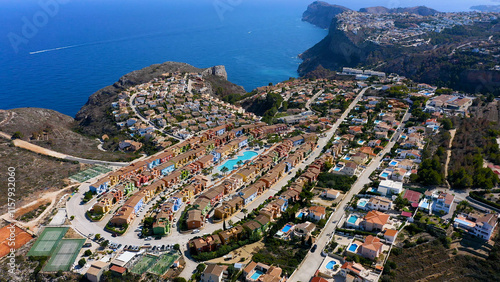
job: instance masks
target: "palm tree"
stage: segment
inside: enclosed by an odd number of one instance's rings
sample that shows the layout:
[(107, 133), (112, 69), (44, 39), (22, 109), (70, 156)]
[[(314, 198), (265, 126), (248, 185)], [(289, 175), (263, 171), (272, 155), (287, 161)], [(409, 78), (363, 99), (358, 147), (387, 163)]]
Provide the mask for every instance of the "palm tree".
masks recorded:
[(225, 165), (221, 170), (222, 173), (226, 174), (229, 170)]
[(238, 160), (237, 165), (240, 166), (244, 163), (243, 162), (242, 160)]

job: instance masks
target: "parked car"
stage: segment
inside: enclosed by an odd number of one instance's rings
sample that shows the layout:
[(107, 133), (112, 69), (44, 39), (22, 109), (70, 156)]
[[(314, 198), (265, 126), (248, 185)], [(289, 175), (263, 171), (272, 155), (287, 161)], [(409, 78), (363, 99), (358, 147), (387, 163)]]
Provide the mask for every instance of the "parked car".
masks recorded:
[(311, 252), (315, 252), (315, 251), (317, 248), (317, 244), (314, 244), (312, 248), (311, 247)]
[(198, 229), (196, 229), (192, 231), (192, 234), (196, 234), (200, 232), (200, 230)]

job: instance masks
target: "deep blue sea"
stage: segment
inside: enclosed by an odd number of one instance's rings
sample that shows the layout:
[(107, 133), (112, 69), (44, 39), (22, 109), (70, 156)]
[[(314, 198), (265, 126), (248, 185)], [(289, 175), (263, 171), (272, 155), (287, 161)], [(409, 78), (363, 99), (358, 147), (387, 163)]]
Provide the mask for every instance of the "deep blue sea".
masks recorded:
[[(0, 108), (35, 107), (51, 108), (73, 117), (93, 92), (117, 81), (123, 74), (157, 63), (168, 61), (185, 62), (201, 68), (216, 65), (225, 65), (230, 81), (243, 86), (248, 91), (271, 82), (275, 83), (297, 75), (297, 68), (301, 61), (296, 56), (311, 47), (325, 36), (328, 32), (301, 21), (301, 16), (311, 1), (305, 0), (93, 0), (0, 0)], [(441, 9), (465, 9), (472, 4), (490, 3), (484, 0), (459, 0)], [(375, 5), (373, 0), (353, 1), (340, 0), (334, 2), (355, 9)], [(409, 6), (406, 0), (377, 1), (376, 5), (395, 6)], [(422, 0), (424, 4), (431, 6), (436, 1)]]

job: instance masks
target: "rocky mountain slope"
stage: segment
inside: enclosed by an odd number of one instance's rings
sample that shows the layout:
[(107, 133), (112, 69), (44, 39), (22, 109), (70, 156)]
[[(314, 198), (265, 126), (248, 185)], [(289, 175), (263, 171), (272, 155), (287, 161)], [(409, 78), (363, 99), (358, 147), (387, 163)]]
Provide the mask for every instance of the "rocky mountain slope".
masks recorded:
[[(445, 29), (440, 32), (429, 32), (421, 36), (420, 40), (426, 44), (404, 46), (403, 44), (377, 44), (367, 39), (369, 34), (375, 31), (360, 29), (356, 33), (339, 29), (339, 20), (334, 16), (331, 21), (328, 36), (299, 56), (303, 60), (298, 69), (299, 75), (304, 76), (320, 67), (339, 72), (344, 67), (354, 67), (367, 68), (392, 73), (397, 73), (417, 81), (474, 93), (480, 92), (500, 94), (500, 72), (496, 70), (496, 65), (500, 64), (500, 60), (495, 47), (499, 44), (498, 39), (500, 35), (500, 25), (498, 20), (476, 22), (469, 25), (463, 25)], [(303, 19), (314, 24), (318, 24), (331, 18), (331, 7), (323, 2), (320, 6), (316, 1), (308, 9), (308, 16)], [(375, 13), (398, 11), (402, 10), (375, 7), (361, 10), (368, 12)], [(434, 13), (434, 10), (423, 7), (416, 7), (403, 10), (424, 14)], [(413, 25), (419, 23), (408, 21), (405, 25)], [(320, 9), (313, 15), (309, 12)]]

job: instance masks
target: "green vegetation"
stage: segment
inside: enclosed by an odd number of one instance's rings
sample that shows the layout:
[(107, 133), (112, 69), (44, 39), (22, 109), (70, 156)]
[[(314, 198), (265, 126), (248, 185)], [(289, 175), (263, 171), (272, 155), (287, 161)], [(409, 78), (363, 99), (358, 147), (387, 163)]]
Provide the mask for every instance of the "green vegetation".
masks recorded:
[(484, 119), (470, 118), (459, 120), (459, 125), (453, 143), (449, 167), (449, 175), (448, 179), (452, 188), (464, 189), (474, 187), (490, 189), (494, 187), (499, 181), (498, 177), (491, 169), (483, 167), (484, 162), (484, 158), (496, 164), (500, 164), (500, 150), (496, 138), (499, 134), (496, 124), (491, 123)]
[(338, 190), (345, 192), (349, 191), (352, 185), (356, 180), (357, 178), (355, 176), (351, 177), (343, 175), (339, 175), (331, 173), (323, 172), (319, 174), (318, 179), (317, 187), (326, 188), (330, 188)]
[(275, 93), (268, 93), (264, 99), (260, 98), (256, 99), (252, 104), (248, 110), (249, 111), (262, 116), (262, 121), (269, 123), (269, 124), (273, 122), (274, 116), (278, 110), (281, 106), (283, 101), (283, 97), (279, 94)]

